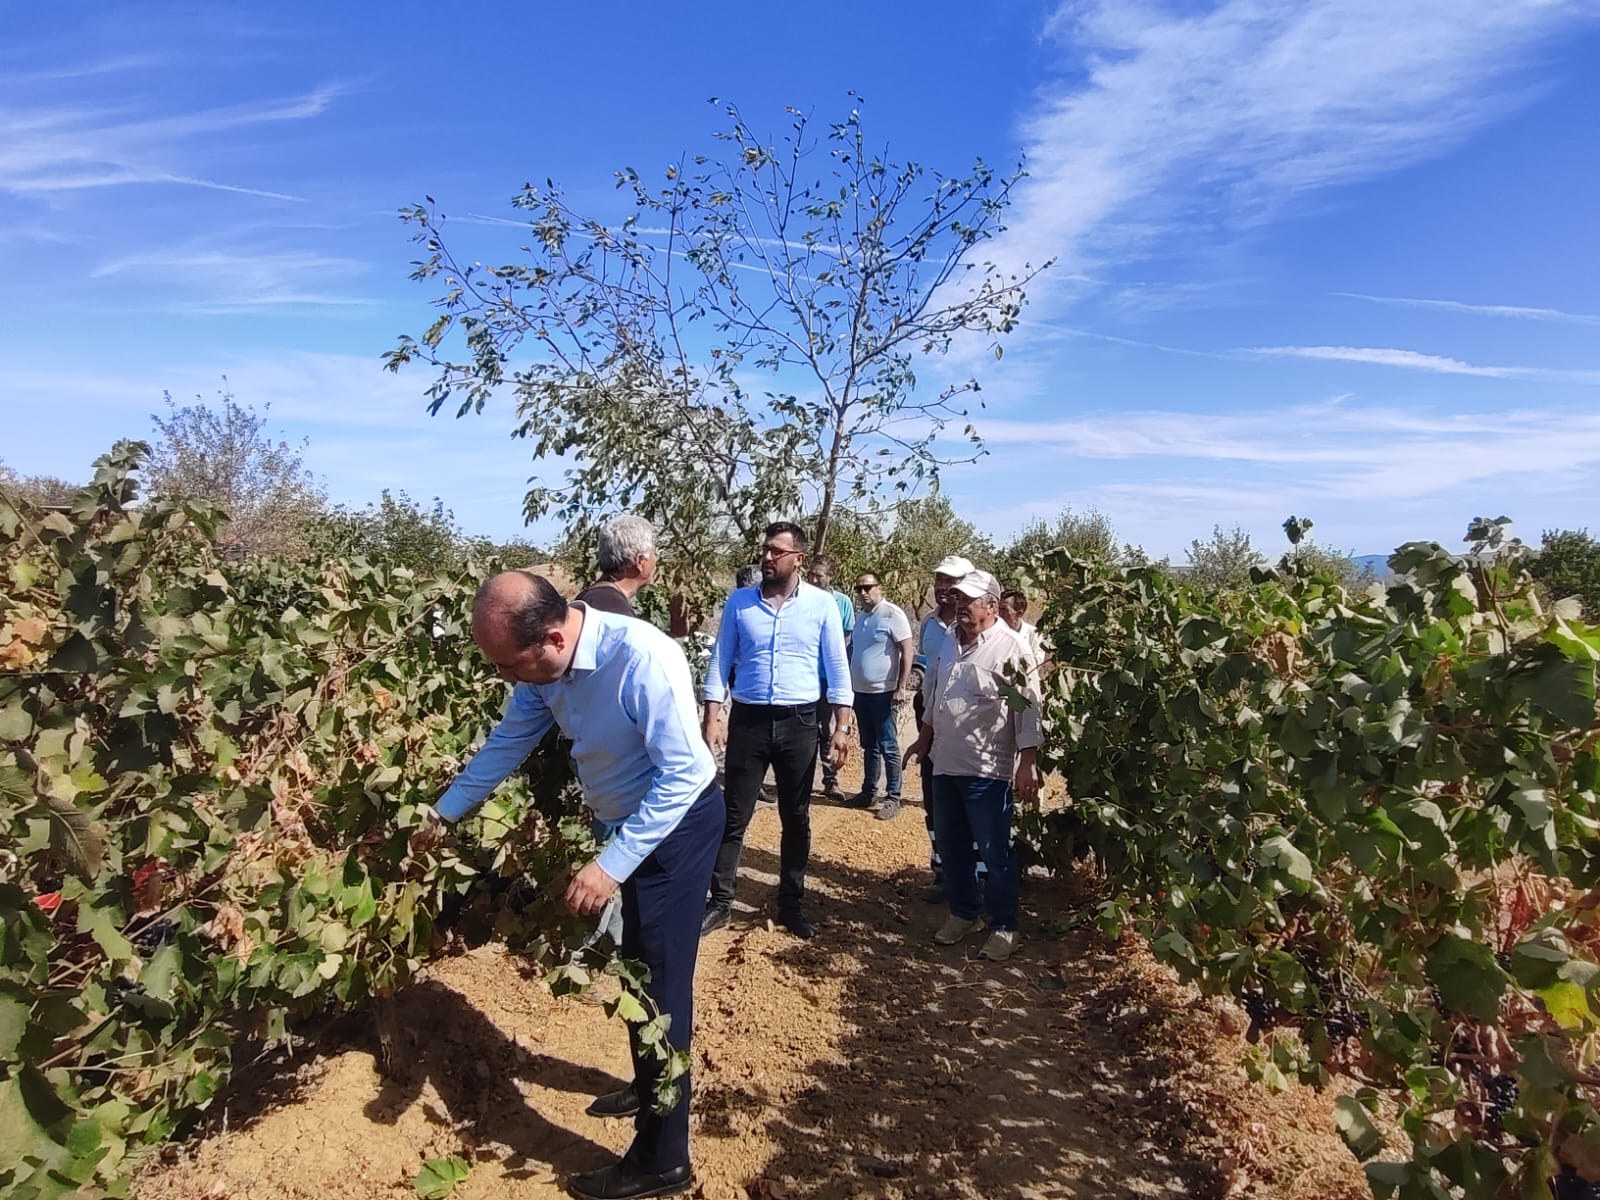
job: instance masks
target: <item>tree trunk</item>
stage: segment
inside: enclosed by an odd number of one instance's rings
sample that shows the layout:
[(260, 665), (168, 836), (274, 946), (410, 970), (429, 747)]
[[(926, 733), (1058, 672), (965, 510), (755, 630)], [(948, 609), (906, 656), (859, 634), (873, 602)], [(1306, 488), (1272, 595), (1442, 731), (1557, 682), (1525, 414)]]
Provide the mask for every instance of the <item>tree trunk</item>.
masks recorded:
[(812, 557), (824, 553), (831, 524), (831, 515), (836, 495), (837, 479), (843, 443), (843, 417), (835, 422), (823, 495), (812, 544)]

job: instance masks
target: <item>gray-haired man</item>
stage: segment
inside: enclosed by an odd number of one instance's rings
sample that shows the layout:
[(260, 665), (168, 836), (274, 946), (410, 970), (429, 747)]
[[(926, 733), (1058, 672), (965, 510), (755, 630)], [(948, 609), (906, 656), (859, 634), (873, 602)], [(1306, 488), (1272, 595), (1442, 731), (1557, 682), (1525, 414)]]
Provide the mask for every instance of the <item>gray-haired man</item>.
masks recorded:
[(598, 560), (601, 579), (586, 588), (575, 597), (591, 608), (626, 616), (638, 616), (633, 601), (638, 592), (654, 579), (658, 562), (654, 530), (648, 521), (635, 515), (623, 515), (610, 520), (601, 528), (598, 541)]

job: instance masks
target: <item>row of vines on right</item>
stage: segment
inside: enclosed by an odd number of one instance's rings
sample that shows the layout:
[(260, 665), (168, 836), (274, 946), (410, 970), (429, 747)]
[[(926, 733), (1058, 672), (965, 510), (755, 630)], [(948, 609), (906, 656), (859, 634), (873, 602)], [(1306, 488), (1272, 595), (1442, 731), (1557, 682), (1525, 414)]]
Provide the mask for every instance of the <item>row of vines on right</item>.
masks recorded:
[[(1105, 879), (1099, 917), (1109, 933), (1136, 927), (1162, 959), (1205, 990), (1238, 997), (1251, 1019), (1252, 1067), (1271, 1084), (1297, 1079), (1338, 1085), (1337, 1122), (1380, 1198), (1600, 1196), (1600, 924), (1600, 752), (1595, 703), (1600, 629), (1537, 594), (1503, 520), (1474, 522), (1464, 556), (1427, 542), (1405, 545), (1390, 559), (1390, 579), (1353, 591), (1288, 557), (1245, 588), (1210, 592), (1155, 567), (1119, 567), (1049, 555), (1038, 570), (1048, 606), (1041, 624), (1058, 667), (1045, 683), (1050, 767), (1068, 782), (1069, 807), (1023, 820), (1022, 832), (1053, 867), (1084, 859)], [(1408, 1159), (1381, 1132), (1380, 1112), (1410, 1136)]]

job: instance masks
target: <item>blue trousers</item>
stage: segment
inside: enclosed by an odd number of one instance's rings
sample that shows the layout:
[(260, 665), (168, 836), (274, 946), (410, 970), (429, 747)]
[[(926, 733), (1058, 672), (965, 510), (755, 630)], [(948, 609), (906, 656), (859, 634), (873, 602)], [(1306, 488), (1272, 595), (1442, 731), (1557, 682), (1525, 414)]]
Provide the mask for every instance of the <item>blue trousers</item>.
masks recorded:
[(880, 765), (885, 769), (886, 796), (899, 800), (902, 788), (902, 766), (898, 743), (893, 701), (894, 693), (871, 693), (857, 692), (853, 701), (863, 753), (863, 775), (862, 796), (876, 797)]
[[(1018, 926), (1019, 873), (1011, 842), (1012, 792), (1009, 780), (935, 775), (933, 779), (934, 822), (951, 914), (970, 921), (986, 911), (994, 930), (1016, 930)], [(977, 870), (980, 860), (988, 869), (980, 890)]]
[[(713, 785), (696, 800), (674, 829), (621, 886), (623, 913), (622, 956), (641, 961), (651, 971), (646, 990), (660, 1011), (671, 1016), (667, 1039), (676, 1050), (689, 1050), (693, 1026), (693, 982), (707, 891), (727, 817), (722, 791)], [(642, 1103), (635, 1121), (635, 1138), (624, 1160), (642, 1172), (661, 1173), (689, 1164), (690, 1075), (681, 1076), (679, 1103), (665, 1115), (652, 1112), (651, 1099), (662, 1064), (640, 1051), (635, 1029), (629, 1029), (636, 1084)]]

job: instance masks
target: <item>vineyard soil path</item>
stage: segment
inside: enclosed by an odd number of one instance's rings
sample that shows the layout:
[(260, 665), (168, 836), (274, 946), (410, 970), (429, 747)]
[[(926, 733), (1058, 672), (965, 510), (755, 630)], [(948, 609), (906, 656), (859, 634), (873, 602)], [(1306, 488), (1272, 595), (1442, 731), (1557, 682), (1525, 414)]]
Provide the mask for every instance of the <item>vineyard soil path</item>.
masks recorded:
[[(1236, 1019), (1175, 983), (1132, 938), (1109, 945), (1084, 924), (1094, 899), (1085, 881), (1030, 878), (1024, 884), (1024, 936), (1015, 958), (1002, 965), (978, 960), (979, 938), (950, 949), (931, 944), (944, 910), (921, 901), (928, 849), (921, 808), (909, 805), (893, 822), (819, 801), (815, 805), (810, 910), (819, 934), (804, 944), (767, 923), (776, 883), (777, 813), (763, 803), (750, 832), (733, 927), (705, 940), (698, 970), (694, 1139), (697, 1197), (708, 1200), (857, 1197), (1046, 1200), (1062, 1197), (1277, 1197), (1324, 1200), (1370, 1196), (1357, 1165), (1332, 1131), (1331, 1098), (1303, 1088), (1272, 1094), (1244, 1080)], [(173, 1147), (136, 1182), (139, 1200), (405, 1200), (423, 1159), (459, 1153), (474, 1163), (458, 1200), (558, 1197), (565, 1175), (603, 1163), (628, 1143), (629, 1125), (584, 1115), (590, 1097), (621, 1085), (629, 1070), (623, 1030), (592, 1001), (553, 998), (513, 957), (489, 948), (439, 962), (398, 1000), (402, 1069), (394, 1081), (376, 1074), (371, 1041), (351, 1022), (289, 1068), (248, 1071), (201, 1135)]]

